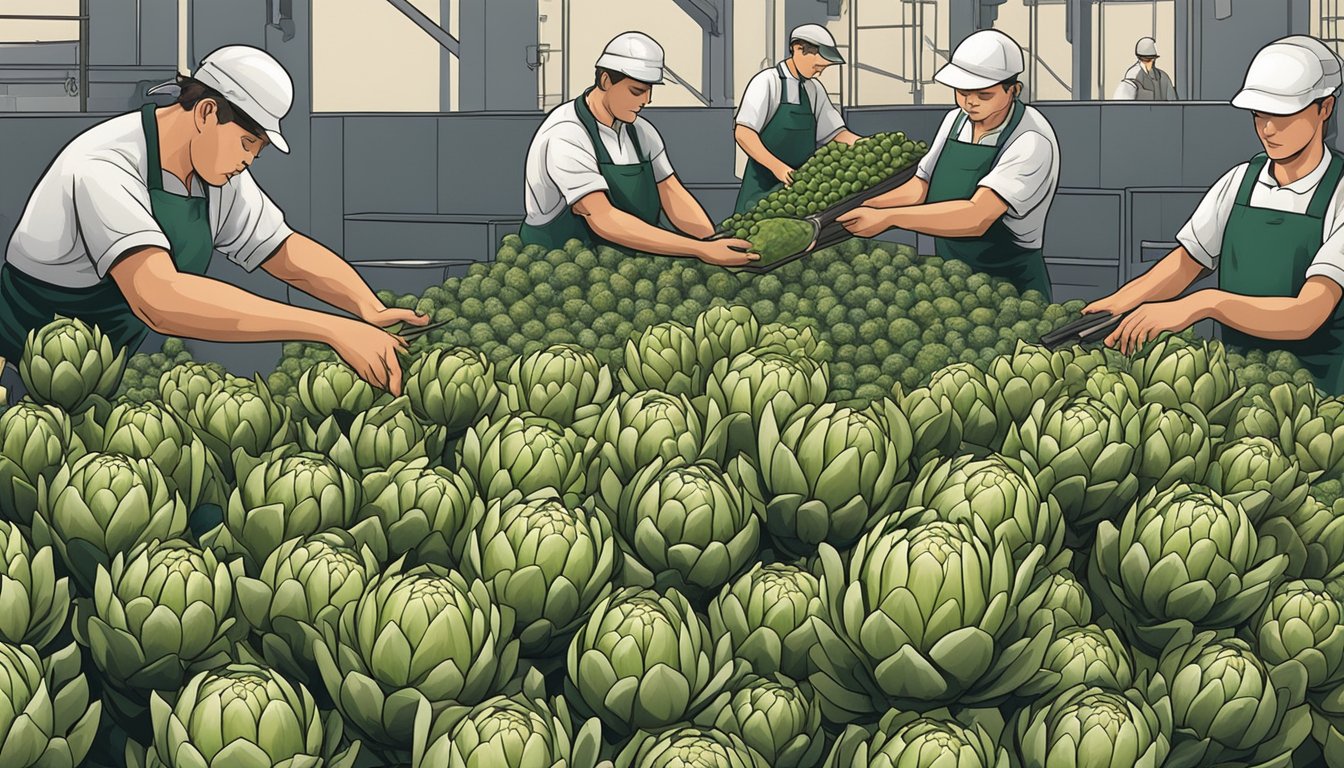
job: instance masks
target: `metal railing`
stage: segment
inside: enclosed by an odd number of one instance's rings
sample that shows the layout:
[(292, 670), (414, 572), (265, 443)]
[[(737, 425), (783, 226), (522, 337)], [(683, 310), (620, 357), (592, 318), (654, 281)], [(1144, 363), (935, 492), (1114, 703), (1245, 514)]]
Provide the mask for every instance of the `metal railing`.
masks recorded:
[(0, 14), (0, 20), (23, 21), (43, 21), (78, 22), (77, 58), (78, 80), (77, 88), (81, 113), (86, 112), (88, 105), (89, 65), (89, 0), (79, 0), (79, 11), (77, 15), (45, 14)]

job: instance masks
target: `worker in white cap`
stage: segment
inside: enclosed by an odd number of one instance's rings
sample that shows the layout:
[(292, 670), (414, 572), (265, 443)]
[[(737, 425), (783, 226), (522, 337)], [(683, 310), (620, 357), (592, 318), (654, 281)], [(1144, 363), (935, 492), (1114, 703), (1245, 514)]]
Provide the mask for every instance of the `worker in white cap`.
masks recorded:
[(1060, 163), (1058, 145), (1053, 128), (1038, 110), (1020, 101), (1023, 54), (1016, 41), (995, 29), (970, 34), (955, 50), (950, 63), (937, 72), (934, 79), (955, 90), (958, 108), (949, 112), (912, 180), (839, 219), (852, 234), (867, 238), (894, 227), (934, 237), (938, 257), (963, 261), (977, 271), (1007, 280), (1021, 291), (1036, 290), (1047, 300), (1053, 295), (1042, 251), (1046, 218), (1057, 189)]
[[(1323, 44), (1290, 37), (1259, 50), (1232, 105), (1249, 112), (1265, 152), (1233, 168), (1213, 185), (1177, 237), (1179, 247), (1119, 291), (1086, 307), (1083, 312), (1128, 313), (1105, 343), (1130, 353), (1165, 331), (1179, 332), (1201, 320), (1212, 319), (1223, 327), (1223, 342), (1244, 348), (1285, 349), (1295, 354), (1323, 390), (1333, 395), (1344, 394), (1344, 313), (1339, 305), (1344, 283), (1344, 198), (1340, 191), (1344, 159), (1327, 146), (1323, 137), (1342, 83), (1338, 58), (1322, 67)], [(1210, 271), (1217, 273), (1218, 287), (1180, 297), (1195, 281)]]
[[(573, 238), (587, 245), (608, 244), (640, 252), (674, 256), (690, 256), (715, 265), (740, 266), (758, 258), (747, 241), (733, 238), (710, 240), (716, 230), (703, 208), (678, 179), (659, 132), (638, 113), (651, 101), (653, 88), (664, 81), (664, 52), (660, 45), (645, 33), (627, 31), (610, 41), (595, 66), (595, 84), (581, 96), (552, 110), (534, 135), (525, 161), (525, 220), (520, 233), (523, 243), (557, 249)], [(663, 218), (678, 231), (661, 227)]]
[[(365, 379), (396, 394), (402, 377), (396, 352), (405, 342), (383, 329), (400, 322), (422, 326), (429, 320), (407, 310), (387, 308), (344, 259), (287, 226), (284, 215), (253, 179), (248, 169), (267, 145), (287, 154), (289, 147), (279, 128), (293, 101), (293, 82), (281, 64), (261, 49), (235, 44), (211, 52), (192, 74), (150, 90), (177, 94), (174, 103), (158, 108), (153, 103), (90, 128), (65, 145), (35, 187), (9, 244), (0, 280), (0, 358), (18, 359), (28, 334), (59, 315), (79, 318), (100, 328), (115, 346), (133, 354), (151, 329), (166, 336), (225, 342), (306, 341), (328, 344)], [(205, 277), (215, 249), (249, 273), (259, 267), (275, 277), (358, 318), (347, 318), (267, 300), (224, 281)]]
[(789, 38), (789, 57), (775, 66), (758, 73), (748, 84), (739, 105), (735, 121), (735, 140), (748, 157), (735, 212), (746, 212), (761, 199), (782, 186), (791, 184), (794, 171), (814, 154), (819, 146), (835, 141), (851, 145), (861, 138), (846, 128), (843, 118), (818, 79), (827, 68), (844, 62), (830, 33), (823, 25), (807, 24), (795, 28)]
[(1178, 99), (1173, 81), (1167, 73), (1155, 66), (1159, 57), (1155, 40), (1150, 37), (1143, 37), (1136, 43), (1135, 54), (1137, 62), (1129, 68), (1115, 90), (1113, 96), (1113, 100), (1146, 101), (1173, 101)]

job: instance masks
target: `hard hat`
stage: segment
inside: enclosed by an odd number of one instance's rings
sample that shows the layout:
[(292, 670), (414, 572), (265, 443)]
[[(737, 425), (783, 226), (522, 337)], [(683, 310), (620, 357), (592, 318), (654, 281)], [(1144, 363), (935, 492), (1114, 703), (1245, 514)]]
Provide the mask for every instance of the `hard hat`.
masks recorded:
[(1024, 60), (1021, 48), (1012, 38), (997, 30), (983, 30), (969, 36), (955, 49), (950, 63), (939, 70), (935, 75), (936, 81), (958, 90), (979, 90), (1013, 78), (1024, 71)]
[(1136, 57), (1145, 58), (1158, 58), (1156, 43), (1154, 39), (1150, 37), (1143, 37), (1136, 42), (1135, 53)]
[(659, 84), (663, 83), (664, 55), (663, 49), (652, 37), (640, 32), (625, 32), (612, 39), (607, 45), (596, 63), (597, 67), (619, 72), (646, 84)]
[(1336, 63), (1333, 74), (1327, 72), (1316, 52), (1301, 43), (1281, 40), (1265, 46), (1257, 53), (1250, 65), (1241, 91), (1232, 99), (1231, 104), (1237, 108), (1277, 115), (1295, 114), (1316, 100), (1333, 94), (1340, 89), (1341, 75)]
[[(192, 78), (214, 90), (264, 130), (271, 144), (283, 153), (289, 153), (289, 147), (280, 133), (280, 122), (292, 106), (294, 91), (292, 79), (282, 65), (265, 51), (248, 45), (232, 45), (219, 48), (207, 55), (192, 74)], [(178, 89), (177, 82), (168, 82), (150, 89), (149, 94), (168, 92)]]
[(820, 53), (827, 61), (837, 64), (844, 63), (844, 59), (840, 54), (835, 40), (829, 31), (823, 26), (816, 24), (807, 24), (795, 28), (790, 35), (790, 41), (800, 40), (814, 44), (819, 48)]

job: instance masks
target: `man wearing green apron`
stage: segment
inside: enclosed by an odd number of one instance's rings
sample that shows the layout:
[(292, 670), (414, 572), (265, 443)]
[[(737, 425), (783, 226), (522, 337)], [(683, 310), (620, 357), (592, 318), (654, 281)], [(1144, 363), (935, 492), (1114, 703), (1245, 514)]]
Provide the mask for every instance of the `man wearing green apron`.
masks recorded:
[[(345, 260), (286, 226), (283, 213), (262, 191), (247, 169), (266, 145), (288, 153), (279, 122), (292, 105), (293, 84), (283, 67), (265, 52), (249, 46), (226, 46), (205, 57), (195, 72), (150, 91), (178, 93), (174, 104), (157, 109), (153, 104), (94, 126), (67, 144), (36, 185), (8, 246), (0, 278), (0, 356), (17, 363), (29, 333), (60, 316), (77, 317), (99, 327), (117, 347), (134, 354), (151, 329), (166, 336), (213, 341), (308, 341), (328, 344), (370, 383), (397, 393), (402, 375), (396, 354), (405, 342), (381, 329), (399, 322), (422, 326), (429, 320), (410, 311), (386, 308)], [(267, 300), (205, 275), (216, 249), (247, 272), (260, 267), (273, 276), (361, 319), (349, 319)]]
[[(596, 63), (595, 84), (579, 98), (556, 108), (547, 117), (532, 139), (525, 165), (525, 220), (520, 233), (523, 243), (558, 250), (574, 239), (588, 246), (609, 245), (652, 254), (695, 257), (709, 264), (738, 267), (758, 258), (747, 241), (733, 238), (710, 240), (715, 231), (709, 216), (676, 176), (658, 131), (638, 114), (651, 100), (653, 87), (663, 81), (663, 49), (649, 35), (628, 31), (611, 40)], [(679, 232), (660, 226), (664, 219)]]
[(1046, 219), (1059, 182), (1059, 146), (1051, 125), (1038, 110), (1020, 101), (1023, 54), (1016, 41), (998, 30), (983, 30), (968, 37), (955, 49), (951, 62), (936, 73), (935, 80), (954, 89), (958, 106), (946, 116), (928, 153), (921, 161), (914, 179), (839, 219), (852, 234), (868, 238), (893, 227), (934, 237), (937, 256), (967, 263), (974, 271), (1009, 281), (1021, 292), (1036, 291), (1045, 302), (1053, 298), (1042, 250)]
[(835, 140), (852, 146), (860, 137), (846, 129), (842, 116), (817, 78), (830, 66), (844, 62), (829, 31), (822, 25), (808, 24), (795, 28), (790, 36), (790, 57), (779, 64), (756, 75), (749, 83), (740, 102), (736, 118), (735, 139), (748, 158), (736, 206), (736, 213), (746, 212), (763, 197), (791, 182), (794, 171), (813, 155), (817, 147)]
[[(1328, 147), (1323, 138), (1342, 82), (1340, 59), (1319, 41), (1298, 37), (1274, 42), (1262, 49), (1251, 63), (1242, 89), (1231, 105), (1251, 112), (1264, 152), (1226, 173), (1209, 191), (1176, 239), (1181, 245), (1143, 275), (1122, 287), (1119, 291), (1086, 307), (1083, 312), (1129, 313), (1105, 342), (1129, 354), (1165, 331), (1179, 332), (1200, 320), (1212, 319), (1221, 324), (1224, 342), (1245, 348), (1282, 349), (1292, 352), (1313, 375), (1318, 386), (1332, 396), (1344, 394), (1344, 309), (1339, 305), (1344, 283), (1344, 199), (1340, 193), (1344, 159)], [(1217, 271), (1218, 287), (1177, 298), (1207, 271)]]

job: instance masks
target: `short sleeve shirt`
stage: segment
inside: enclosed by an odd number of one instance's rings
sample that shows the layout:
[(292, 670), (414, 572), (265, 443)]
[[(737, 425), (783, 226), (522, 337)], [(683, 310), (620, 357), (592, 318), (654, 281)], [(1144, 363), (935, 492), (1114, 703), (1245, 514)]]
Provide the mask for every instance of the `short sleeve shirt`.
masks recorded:
[(801, 82), (794, 75), (782, 61), (778, 66), (760, 72), (749, 82), (741, 100), (734, 122), (760, 133), (773, 118), (781, 103), (800, 104), (799, 87), (806, 88), (817, 125), (816, 140), (818, 145), (828, 143), (845, 128), (844, 120), (820, 82), (814, 79)]
[[(129, 251), (147, 246), (172, 250), (169, 241), (153, 217), (147, 179), (147, 146), (139, 111), (102, 122), (76, 137), (61, 151), (34, 188), (7, 248), (6, 261), (27, 275), (52, 284), (70, 288), (90, 287), (105, 279), (112, 265)], [(218, 187), (206, 185), (195, 176), (190, 191), (177, 176), (162, 172), (162, 189), (173, 194), (206, 197), (214, 246), (245, 271), (256, 270), (292, 233), (281, 210), (260, 188), (247, 170)]]
[[(609, 186), (599, 168), (596, 150), (578, 115), (576, 103), (571, 101), (553, 110), (537, 131), (528, 150), (525, 167), (525, 199), (526, 221), (531, 226), (543, 226), (590, 193), (609, 191)], [(656, 183), (673, 176), (674, 170), (660, 134), (648, 120), (637, 117), (633, 124), (617, 123), (614, 128), (597, 123), (598, 134), (613, 163), (620, 165), (634, 165), (642, 159), (636, 152), (628, 131), (635, 131), (644, 156), (651, 161)]]
[[(1025, 110), (1015, 131), (1008, 137), (1002, 135), (1008, 119), (997, 129), (980, 138), (979, 144), (996, 146), (1006, 142), (992, 169), (977, 185), (993, 190), (1009, 207), (1002, 219), (1018, 245), (1027, 248), (1040, 248), (1043, 241), (1047, 214), (1057, 190), (1060, 168), (1058, 143), (1052, 127), (1042, 114), (1032, 106), (1019, 104), (1013, 108)], [(939, 158), (948, 141), (961, 109), (953, 109), (944, 119), (928, 152), (921, 160), (917, 169), (917, 176), (926, 181), (931, 179)], [(971, 144), (973, 137), (973, 127), (968, 119), (963, 125), (956, 140)]]
[[(1243, 163), (1230, 170), (1210, 188), (1189, 220), (1177, 235), (1177, 240), (1201, 266), (1211, 270), (1218, 268), (1226, 226), (1236, 200), (1237, 194), (1249, 168), (1250, 163)], [(1266, 162), (1256, 181), (1250, 200), (1251, 207), (1306, 214), (1312, 198), (1326, 175), (1332, 155), (1327, 151), (1316, 169), (1303, 178), (1285, 186), (1279, 184), (1272, 174), (1272, 163)], [(1340, 195), (1344, 185), (1342, 181), (1333, 193), (1323, 221), (1324, 241), (1306, 272), (1306, 277), (1322, 276), (1344, 286), (1344, 230), (1344, 196)]]

